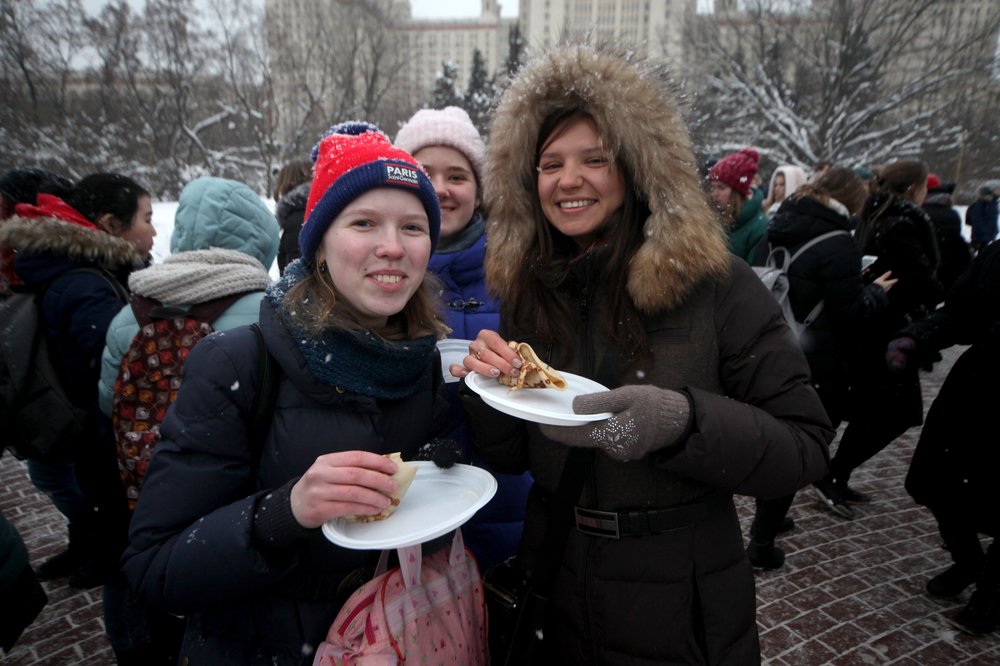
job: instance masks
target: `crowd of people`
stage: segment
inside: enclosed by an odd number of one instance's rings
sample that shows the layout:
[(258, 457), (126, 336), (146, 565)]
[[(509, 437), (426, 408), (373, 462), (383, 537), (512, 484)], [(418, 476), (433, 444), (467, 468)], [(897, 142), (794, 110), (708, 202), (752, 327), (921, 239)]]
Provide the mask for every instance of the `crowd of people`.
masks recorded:
[[(881, 166), (777, 164), (764, 186), (760, 151), (747, 147), (699, 168), (662, 64), (604, 47), (576, 43), (542, 52), (517, 73), (494, 112), (488, 143), (459, 107), (418, 111), (391, 137), (369, 122), (333, 124), (308, 158), (287, 163), (277, 175), (275, 215), (245, 183), (200, 177), (182, 189), (167, 259), (154, 263), (151, 194), (125, 174), (96, 173), (75, 181), (32, 167), (15, 168), (0, 178), (0, 290), (36, 293), (51, 359), (75, 406), (87, 413), (88, 437), (61, 460), (26, 460), (29, 477), (68, 521), (67, 548), (31, 570), (16, 531), (0, 521), (0, 546), (17, 566), (1, 570), (0, 589), (25, 599), (0, 626), (0, 646), (7, 650), (45, 602), (37, 581), (66, 578), (71, 588), (102, 588), (105, 628), (119, 664), (309, 664), (346, 598), (374, 572), (379, 552), (337, 547), (319, 529), (333, 518), (381, 513), (395, 490), (393, 451), (410, 461), (449, 445), (461, 461), (488, 469), (500, 490), (461, 530), (482, 571), (508, 560), (546, 596), (536, 663), (760, 663), (752, 569), (784, 566), (778, 535), (795, 527), (787, 513), (797, 492), (808, 489), (839, 518), (850, 519), (872, 497), (849, 483), (852, 472), (924, 418), (919, 373), (948, 345), (969, 344), (929, 411), (905, 487), (932, 511), (954, 565), (926, 583), (932, 596), (953, 597), (975, 584), (975, 593), (953, 622), (970, 634), (989, 634), (1000, 624), (1000, 534), (992, 480), (1000, 462), (980, 423), (1000, 397), (991, 371), (1000, 369), (1000, 253), (996, 239), (1000, 182), (985, 182), (966, 215), (973, 243), (966, 244), (948, 184), (915, 159), (890, 160)], [(538, 423), (495, 410), (465, 381), (471, 374), (516, 380), (524, 366), (511, 341), (528, 343), (546, 364), (609, 389), (575, 396), (575, 415), (612, 415), (572, 426)], [(796, 339), (773, 296), (753, 272), (779, 247), (793, 253), (809, 244), (787, 271), (791, 312), (809, 325)], [(134, 392), (136, 362), (172, 363), (177, 351), (184, 371)], [(752, 496), (758, 504), (749, 535), (741, 533), (733, 495)], [(437, 343), (449, 337), (467, 346), (465, 357), (443, 369)], [(171, 339), (159, 322), (203, 320)], [(272, 283), (267, 271), (276, 260), (281, 277)], [(995, 537), (984, 554), (979, 534)]]

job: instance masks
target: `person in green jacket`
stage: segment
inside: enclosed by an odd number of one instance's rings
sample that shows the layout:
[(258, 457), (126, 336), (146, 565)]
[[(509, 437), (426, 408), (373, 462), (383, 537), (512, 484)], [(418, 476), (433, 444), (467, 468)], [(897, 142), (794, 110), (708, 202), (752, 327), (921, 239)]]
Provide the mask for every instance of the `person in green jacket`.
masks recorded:
[(746, 148), (720, 159), (707, 174), (711, 185), (711, 198), (723, 215), (723, 221), (729, 237), (729, 248), (731, 252), (749, 262), (757, 246), (766, 236), (769, 219), (762, 209), (763, 192), (753, 188), (752, 183), (758, 171), (759, 155), (754, 149)]

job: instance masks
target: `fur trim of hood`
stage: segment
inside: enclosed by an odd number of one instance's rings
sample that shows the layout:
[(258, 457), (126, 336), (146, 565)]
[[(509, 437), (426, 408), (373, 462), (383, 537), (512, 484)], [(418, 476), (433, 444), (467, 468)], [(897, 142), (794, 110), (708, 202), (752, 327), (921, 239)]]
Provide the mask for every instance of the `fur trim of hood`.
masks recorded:
[(641, 58), (610, 46), (575, 44), (544, 51), (521, 69), (502, 98), (492, 124), (484, 178), (489, 240), (486, 261), (487, 284), (500, 301), (508, 300), (522, 276), (527, 251), (532, 247), (535, 235), (532, 211), (538, 207), (535, 150), (541, 125), (552, 114), (577, 107), (594, 117), (605, 144), (634, 177), (634, 184), (647, 201), (651, 214), (644, 226), (646, 239), (632, 260), (627, 287), (634, 304), (641, 312), (652, 313), (677, 307), (702, 280), (724, 275), (731, 262), (725, 235), (703, 193), (686, 125), (672, 99), (676, 94), (663, 63)]
[(7, 245), (20, 253), (29, 254), (51, 253), (73, 260), (82, 260), (109, 269), (141, 265), (143, 259), (138, 250), (128, 241), (100, 230), (86, 227), (52, 217), (27, 218), (15, 216), (0, 223), (0, 244)]

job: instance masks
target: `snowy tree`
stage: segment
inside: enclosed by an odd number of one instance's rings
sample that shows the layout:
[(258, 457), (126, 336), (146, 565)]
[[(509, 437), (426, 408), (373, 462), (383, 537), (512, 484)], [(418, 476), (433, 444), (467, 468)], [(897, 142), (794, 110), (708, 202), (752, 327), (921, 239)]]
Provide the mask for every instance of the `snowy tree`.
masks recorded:
[(266, 20), (267, 39), (273, 71), (273, 82), (277, 104), (273, 108), (283, 146), (283, 159), (307, 155), (320, 135), (333, 123), (349, 119), (362, 118), (384, 127), (392, 127), (406, 111), (394, 96), (399, 88), (398, 75), (405, 70), (404, 61), (408, 52), (389, 31), (392, 4), (383, 0), (363, 0), (355, 2), (332, 2), (328, 0), (303, 0), (310, 11), (286, 13), (277, 11)]
[(473, 63), (469, 81), (464, 96), (464, 107), (474, 124), (481, 133), (485, 133), (487, 130), (496, 93), (493, 81), (487, 74), (485, 59), (479, 49), (475, 49), (473, 55)]
[(508, 78), (513, 76), (521, 66), (523, 57), (525, 44), (519, 26), (516, 22), (511, 28), (508, 34), (508, 51), (504, 67), (504, 73)]
[(441, 70), (436, 76), (434, 85), (432, 106), (436, 109), (442, 109), (448, 106), (462, 106), (463, 100), (458, 88), (458, 65), (452, 61), (443, 61)]
[(689, 88), (703, 91), (697, 100), (695, 116), (698, 138), (709, 153), (720, 154), (752, 144), (775, 162), (811, 166), (824, 159), (847, 165), (872, 165), (893, 158), (954, 152), (967, 130), (954, 112), (956, 98), (971, 104), (982, 98), (1000, 27), (1000, 13), (994, 13), (962, 39), (949, 39), (947, 50), (939, 46), (948, 30), (958, 30), (961, 23), (951, 12), (958, 3), (941, 3), (930, 0), (747, 0), (740, 11), (695, 16), (687, 33), (699, 83)]

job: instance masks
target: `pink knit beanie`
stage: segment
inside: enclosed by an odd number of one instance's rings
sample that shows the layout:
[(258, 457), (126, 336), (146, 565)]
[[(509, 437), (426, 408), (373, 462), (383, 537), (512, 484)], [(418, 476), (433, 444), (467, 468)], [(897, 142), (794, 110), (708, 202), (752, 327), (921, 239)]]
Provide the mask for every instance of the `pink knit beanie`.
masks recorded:
[(450, 106), (440, 110), (423, 109), (416, 112), (397, 134), (394, 145), (412, 154), (428, 146), (446, 146), (456, 149), (468, 159), (475, 173), (477, 182), (481, 182), (482, 168), (485, 152), (485, 144), (466, 111), (458, 107)]
[(723, 158), (714, 165), (709, 173), (709, 179), (722, 182), (746, 198), (750, 196), (753, 178), (758, 172), (759, 153), (751, 148), (745, 148)]

